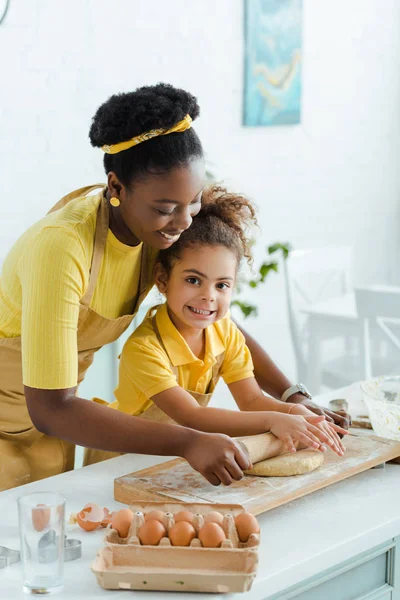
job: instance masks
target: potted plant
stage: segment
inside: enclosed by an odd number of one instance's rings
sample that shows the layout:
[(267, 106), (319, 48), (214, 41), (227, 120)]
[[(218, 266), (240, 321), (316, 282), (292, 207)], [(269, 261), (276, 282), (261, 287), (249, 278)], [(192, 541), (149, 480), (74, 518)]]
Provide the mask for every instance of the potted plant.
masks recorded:
[[(278, 272), (279, 266), (278, 260), (269, 259), (278, 253), (280, 253), (284, 261), (288, 258), (291, 248), (289, 243), (283, 243), (277, 242), (267, 247), (268, 260), (262, 263), (256, 273), (255, 277), (248, 279), (249, 278), (239, 276), (236, 288), (238, 294), (241, 295), (245, 287), (249, 287), (253, 289), (264, 283), (271, 272)], [(232, 301), (231, 306), (237, 306), (240, 310), (244, 318), (248, 318), (250, 316), (257, 316), (258, 312), (257, 307), (238, 297)]]

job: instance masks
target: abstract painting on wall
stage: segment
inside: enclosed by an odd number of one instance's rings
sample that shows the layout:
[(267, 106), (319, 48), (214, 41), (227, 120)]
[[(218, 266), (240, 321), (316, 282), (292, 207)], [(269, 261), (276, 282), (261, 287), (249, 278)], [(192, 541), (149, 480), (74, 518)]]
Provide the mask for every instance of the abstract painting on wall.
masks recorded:
[(245, 74), (243, 124), (249, 126), (264, 126), (294, 124), (300, 123), (301, 107), (301, 57), (302, 35), (302, 0), (245, 0)]

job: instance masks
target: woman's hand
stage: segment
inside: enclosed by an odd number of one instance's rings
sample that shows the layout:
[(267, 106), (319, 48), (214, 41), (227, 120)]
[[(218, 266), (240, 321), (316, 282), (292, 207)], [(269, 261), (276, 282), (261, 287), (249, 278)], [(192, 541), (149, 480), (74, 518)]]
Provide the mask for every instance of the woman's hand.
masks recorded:
[(284, 442), (290, 452), (296, 452), (296, 447), (295, 442), (299, 442), (303, 446), (313, 448), (322, 452), (325, 451), (324, 443), (330, 445), (330, 438), (318, 425), (326, 419), (322, 416), (304, 416), (281, 413), (268, 413), (268, 419), (270, 423), (272, 418), (272, 426), (269, 426), (269, 431)]
[(316, 404), (301, 394), (294, 394), (289, 399), (290, 403), (294, 403), (299, 406), (303, 406), (313, 413), (313, 414), (325, 416), (327, 421), (339, 426), (347, 431), (351, 425), (351, 418), (349, 414), (344, 411), (333, 412)]
[(249, 469), (252, 465), (248, 456), (240, 446), (232, 439), (226, 435), (220, 434), (198, 432), (193, 430), (193, 434), (190, 438), (183, 452), (183, 457), (187, 460), (189, 464), (212, 484), (216, 486), (223, 484), (228, 486), (235, 480), (240, 480), (243, 476), (243, 470)]
[[(316, 426), (329, 437), (328, 438), (327, 445), (340, 456), (343, 456), (345, 449), (338, 434), (347, 435), (349, 432), (332, 422), (325, 419)], [(290, 415), (299, 415), (305, 417), (313, 416), (313, 413), (303, 405), (292, 404), (290, 408)]]

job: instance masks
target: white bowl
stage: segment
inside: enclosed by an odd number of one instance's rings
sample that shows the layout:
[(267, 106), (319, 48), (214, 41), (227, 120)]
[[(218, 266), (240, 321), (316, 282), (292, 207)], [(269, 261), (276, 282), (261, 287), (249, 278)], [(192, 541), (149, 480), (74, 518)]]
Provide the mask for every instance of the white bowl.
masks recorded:
[(361, 387), (363, 394), (363, 398), (368, 409), (372, 427), (378, 436), (395, 440), (400, 440), (400, 376), (382, 376), (362, 383)]

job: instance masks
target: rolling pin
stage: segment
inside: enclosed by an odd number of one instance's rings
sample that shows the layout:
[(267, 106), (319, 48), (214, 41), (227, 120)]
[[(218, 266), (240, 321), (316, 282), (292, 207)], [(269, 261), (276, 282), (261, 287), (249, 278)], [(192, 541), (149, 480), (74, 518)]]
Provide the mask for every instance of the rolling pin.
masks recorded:
[(236, 438), (234, 439), (238, 442), (248, 455), (253, 464), (269, 458), (274, 457), (282, 453), (284, 446), (283, 442), (271, 433), (264, 433), (255, 435)]

